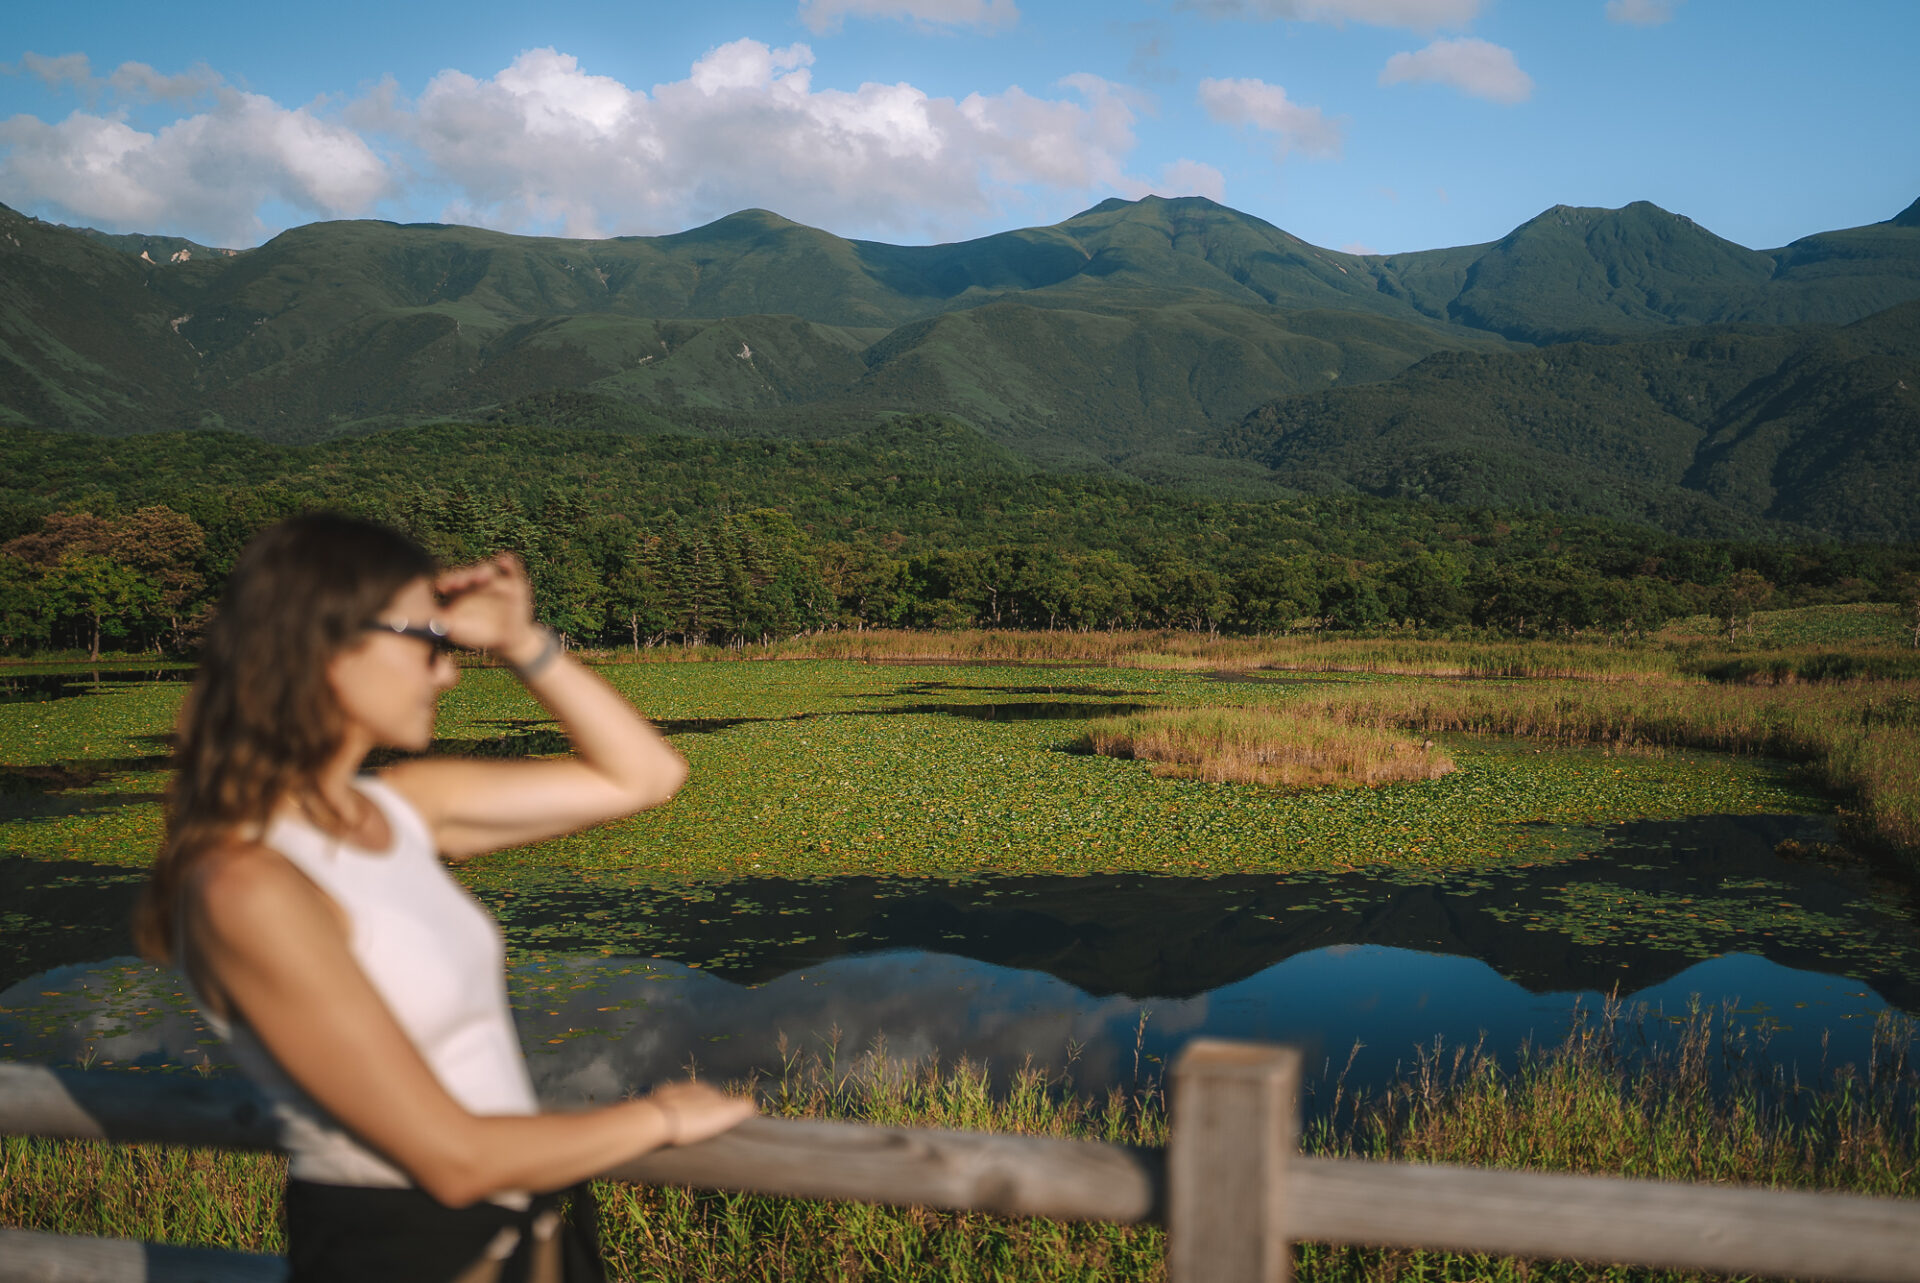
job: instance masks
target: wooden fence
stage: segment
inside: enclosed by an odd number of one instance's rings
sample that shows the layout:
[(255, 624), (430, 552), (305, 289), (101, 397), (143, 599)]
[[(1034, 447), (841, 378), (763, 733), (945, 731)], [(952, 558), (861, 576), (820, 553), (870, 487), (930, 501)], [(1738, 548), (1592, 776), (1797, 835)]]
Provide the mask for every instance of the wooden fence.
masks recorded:
[[(759, 1118), (700, 1145), (655, 1152), (610, 1169), (607, 1178), (815, 1199), (847, 1200), (1068, 1219), (1167, 1224), (1171, 1283), (1285, 1283), (1293, 1241), (1437, 1249), (1821, 1279), (1920, 1281), (1920, 1201), (1302, 1156), (1297, 1151), (1298, 1054), (1286, 1048), (1200, 1039), (1189, 1046), (1174, 1067), (1171, 1140), (1166, 1152), (1084, 1141)], [(267, 1106), (245, 1082), (0, 1063), (0, 1133), (274, 1151), (278, 1130)], [(264, 1283), (285, 1278), (280, 1258), (0, 1229), (0, 1283), (83, 1283), (142, 1279), (172, 1283)]]

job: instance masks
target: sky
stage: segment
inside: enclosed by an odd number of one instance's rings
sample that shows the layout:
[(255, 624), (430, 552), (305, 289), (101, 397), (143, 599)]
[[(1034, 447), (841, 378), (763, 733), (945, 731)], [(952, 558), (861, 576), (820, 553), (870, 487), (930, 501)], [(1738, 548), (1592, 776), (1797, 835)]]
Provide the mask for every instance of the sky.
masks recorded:
[(1614, 207), (1646, 199), (1751, 249), (1890, 218), (1920, 195), (1919, 3), (1914, 0), (1111, 0), (1088, 4), (1030, 0), (584, 0), (552, 6), (484, 0), (330, 0), (329, 4), (187, 3), (169, 8), (94, 0), (13, 6), (0, 28), (0, 203), (54, 221), (250, 248), (291, 226), (338, 217), (453, 222), (524, 233), (586, 237), (677, 232), (753, 206), (848, 237), (925, 245), (1056, 222), (1109, 197), (1205, 195), (1328, 248), (1386, 253), (1492, 241), (1555, 204)]

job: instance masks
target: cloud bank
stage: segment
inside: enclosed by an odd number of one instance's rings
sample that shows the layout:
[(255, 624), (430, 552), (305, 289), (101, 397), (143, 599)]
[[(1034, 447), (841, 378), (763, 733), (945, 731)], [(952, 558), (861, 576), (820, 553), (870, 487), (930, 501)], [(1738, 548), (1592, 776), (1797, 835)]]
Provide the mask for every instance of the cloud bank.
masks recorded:
[(1520, 68), (1511, 50), (1475, 37), (1437, 40), (1417, 52), (1403, 52), (1392, 55), (1378, 77), (1382, 86), (1404, 83), (1435, 83), (1449, 86), (1469, 95), (1509, 106), (1524, 101), (1532, 95), (1533, 79)]
[(1019, 12), (1012, 0), (801, 0), (797, 16), (809, 29), (817, 33), (837, 30), (847, 17), (906, 20), (933, 27), (970, 27), (990, 30), (1014, 26), (1018, 21)]
[(1283, 87), (1252, 78), (1236, 79), (1206, 78), (1198, 85), (1198, 98), (1208, 115), (1217, 122), (1248, 126), (1273, 136), (1280, 156), (1296, 150), (1309, 155), (1325, 157), (1339, 154), (1343, 139), (1339, 124), (1326, 119), (1320, 109), (1292, 102)]
[(357, 132), (305, 110), (284, 108), (261, 96), (222, 88), (213, 107), (149, 133), (132, 127), (123, 114), (76, 111), (54, 125), (23, 114), (0, 122), (0, 200), (16, 207), (49, 203), (78, 221), (126, 229), (184, 228), (217, 244), (246, 244), (262, 229), (257, 210), (272, 201), (323, 217), (362, 214), (394, 189), (391, 168)]
[(1255, 20), (1285, 20), (1318, 22), (1338, 25), (1349, 21), (1425, 32), (1443, 28), (1461, 28), (1470, 24), (1484, 6), (1484, 0), (1182, 0), (1178, 6), (1213, 17)]
[[(813, 50), (799, 43), (777, 48), (745, 38), (710, 50), (679, 80), (643, 89), (587, 71), (574, 56), (550, 48), (527, 51), (490, 78), (445, 70), (409, 101), (390, 83), (327, 114), (318, 105), (290, 109), (200, 75), (170, 78), (131, 63), (107, 78), (93, 77), (83, 57), (42, 60), (28, 70), (101, 92), (150, 100), (191, 91), (211, 97), (211, 106), (149, 132), (134, 125), (127, 109), (78, 111), (54, 125), (26, 115), (0, 122), (0, 202), (55, 209), (64, 219), (132, 230), (177, 230), (222, 244), (250, 244), (269, 231), (262, 208), (276, 203), (319, 218), (366, 216), (384, 199), (438, 192), (444, 220), (582, 237), (667, 232), (755, 206), (854, 234), (939, 239), (967, 233), (1040, 201), (1139, 195), (1181, 186), (1219, 199), (1224, 183), (1213, 167), (1180, 159), (1152, 179), (1128, 172), (1138, 100), (1132, 92), (1088, 73), (1070, 75), (1042, 94), (1018, 88), (942, 99), (903, 82), (823, 90), (812, 85)], [(960, 11), (958, 0), (912, 0), (917, 9)]]
[(1681, 0), (1607, 0), (1604, 9), (1606, 18), (1612, 22), (1646, 26), (1660, 25), (1670, 20)]

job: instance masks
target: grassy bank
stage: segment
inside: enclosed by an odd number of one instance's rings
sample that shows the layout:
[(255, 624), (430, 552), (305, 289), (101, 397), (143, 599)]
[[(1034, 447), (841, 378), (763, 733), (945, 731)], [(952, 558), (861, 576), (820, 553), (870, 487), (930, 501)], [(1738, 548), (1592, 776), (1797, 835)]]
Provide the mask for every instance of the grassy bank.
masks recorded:
[(1452, 759), (1432, 745), (1376, 729), (1298, 713), (1288, 708), (1163, 710), (1098, 723), (1086, 738), (1091, 751), (1114, 757), (1146, 761), (1156, 776), (1294, 787), (1351, 787), (1435, 779), (1455, 769)]
[[(1387, 1092), (1353, 1100), (1335, 1083), (1318, 1084), (1319, 1120), (1307, 1130), (1306, 1150), (1331, 1155), (1920, 1196), (1920, 1080), (1910, 1057), (1915, 1033), (1909, 1022), (1884, 1021), (1870, 1065), (1842, 1068), (1817, 1085), (1799, 1086), (1764, 1068), (1755, 1035), (1699, 1010), (1675, 1031), (1600, 1013), (1553, 1050), (1526, 1056), (1510, 1071), (1480, 1051), (1433, 1049)], [(1036, 1280), (1155, 1279), (1164, 1275), (1161, 1231), (605, 1184), (600, 1190), (603, 1235), (614, 1278), (638, 1280)], [(275, 1206), (284, 1165), (269, 1157), (11, 1139), (0, 1142), (0, 1225), (281, 1251)], [(1166, 1135), (1164, 1100), (1150, 1085), (1090, 1101), (1034, 1072), (1018, 1076), (1005, 1094), (992, 1093), (980, 1066), (901, 1063), (873, 1052), (844, 1064), (818, 1056), (794, 1057), (781, 1078), (754, 1085), (768, 1113), (1163, 1145)], [(1456, 1255), (1302, 1246), (1296, 1250), (1298, 1278), (1329, 1283), (1386, 1279), (1533, 1280), (1696, 1277)]]
[(1659, 678), (1679, 673), (1679, 660), (1648, 646), (1605, 643), (1582, 644), (1516, 640), (1376, 639), (1338, 636), (1236, 637), (1177, 631), (950, 631), (866, 630), (815, 634), (765, 646), (679, 648), (605, 652), (607, 662), (669, 662), (735, 659), (831, 659), (871, 662), (929, 662), (1063, 664), (1170, 671), (1271, 668), (1305, 672), (1372, 672), (1413, 676), (1585, 677), (1624, 680)]
[(1920, 679), (1920, 651), (1910, 645), (1895, 606), (1846, 606), (1759, 613), (1733, 642), (1712, 620), (1682, 621), (1654, 636), (1527, 639), (1486, 635), (1438, 636), (1313, 633), (1274, 637), (1233, 637), (1183, 631), (939, 631), (871, 630), (825, 632), (765, 645), (738, 647), (666, 647), (601, 653), (608, 663), (696, 662), (729, 659), (837, 659), (863, 661), (958, 661), (974, 663), (1051, 663), (1168, 670), (1269, 668), (1303, 672), (1368, 672), (1406, 676), (1552, 678), (1627, 681), (1690, 677), (1761, 684)]
[(1315, 693), (1287, 705), (1297, 713), (1345, 726), (1441, 733), (1503, 734), (1567, 743), (1677, 747), (1780, 758), (1806, 764), (1826, 787), (1851, 799), (1841, 814), (1851, 837), (1914, 858), (1920, 850), (1920, 682), (1850, 685), (1761, 687), (1663, 683), (1628, 686), (1572, 682), (1518, 684), (1368, 684)]

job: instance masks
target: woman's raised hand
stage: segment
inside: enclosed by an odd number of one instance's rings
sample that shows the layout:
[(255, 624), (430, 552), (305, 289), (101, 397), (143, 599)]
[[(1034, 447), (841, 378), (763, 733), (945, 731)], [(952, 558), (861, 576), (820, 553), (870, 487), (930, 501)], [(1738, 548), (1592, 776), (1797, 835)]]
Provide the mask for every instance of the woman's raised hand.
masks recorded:
[(543, 642), (532, 617), (532, 587), (523, 563), (512, 553), (502, 552), (487, 560), (441, 572), (433, 586), (445, 602), (439, 616), (446, 627), (448, 639), (462, 648), (491, 651), (513, 663), (540, 649)]

